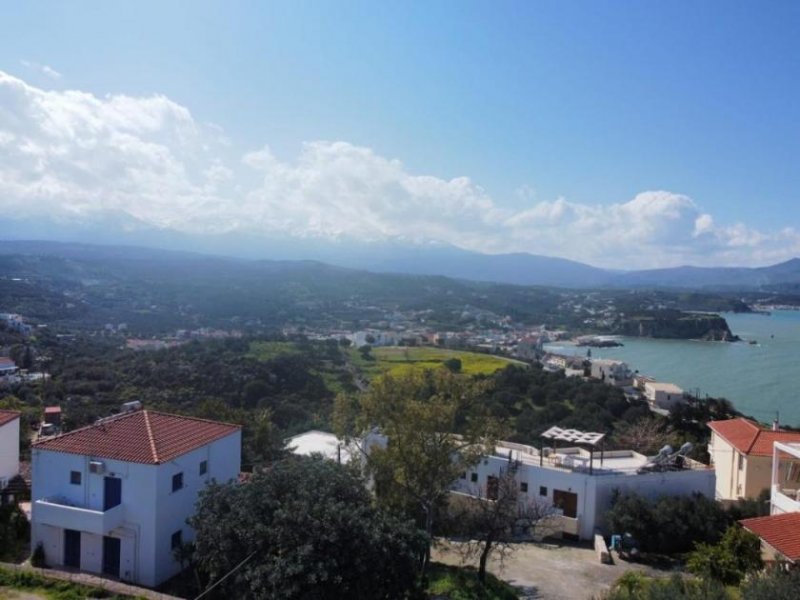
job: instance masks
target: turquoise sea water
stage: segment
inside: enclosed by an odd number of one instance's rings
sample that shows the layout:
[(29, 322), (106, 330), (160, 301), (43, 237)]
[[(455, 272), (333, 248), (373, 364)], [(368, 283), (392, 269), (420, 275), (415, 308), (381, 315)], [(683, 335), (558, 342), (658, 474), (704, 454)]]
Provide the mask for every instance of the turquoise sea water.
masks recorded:
[[(724, 315), (732, 331), (747, 341), (737, 343), (619, 338), (625, 346), (614, 348), (592, 348), (593, 357), (620, 359), (627, 362), (631, 368), (662, 381), (672, 382), (693, 393), (698, 390), (700, 394), (727, 398), (733, 402), (737, 409), (764, 422), (771, 422), (779, 410), (781, 423), (800, 426), (800, 311), (776, 311), (769, 315), (728, 313)], [(546, 345), (548, 351), (584, 355), (587, 349), (561, 343)], [(757, 340), (757, 345), (747, 344), (748, 340)]]

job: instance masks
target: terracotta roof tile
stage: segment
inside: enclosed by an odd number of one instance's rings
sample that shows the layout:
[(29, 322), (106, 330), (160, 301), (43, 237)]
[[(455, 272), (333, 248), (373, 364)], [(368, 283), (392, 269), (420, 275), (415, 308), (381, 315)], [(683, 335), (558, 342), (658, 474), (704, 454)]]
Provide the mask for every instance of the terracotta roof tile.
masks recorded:
[(19, 411), (5, 410), (0, 410), (0, 427), (20, 417), (21, 413)]
[(744, 418), (708, 422), (708, 426), (740, 452), (747, 455), (756, 456), (772, 456), (773, 448), (773, 442), (800, 442), (800, 432), (776, 431), (762, 427)]
[(56, 437), (34, 443), (34, 448), (38, 449), (148, 464), (161, 464), (238, 431), (241, 426), (231, 424), (147, 410), (140, 410), (99, 421), (95, 424), (60, 435)]
[(782, 514), (741, 520), (739, 524), (755, 534), (789, 560), (794, 561), (800, 559), (800, 511)]

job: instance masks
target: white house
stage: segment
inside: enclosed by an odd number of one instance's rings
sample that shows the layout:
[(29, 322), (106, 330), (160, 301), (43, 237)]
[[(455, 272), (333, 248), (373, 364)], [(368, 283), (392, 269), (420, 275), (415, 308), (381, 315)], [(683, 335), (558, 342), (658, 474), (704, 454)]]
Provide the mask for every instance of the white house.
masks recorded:
[(684, 401), (684, 391), (678, 386), (674, 384), (654, 381), (644, 381), (644, 394), (651, 407), (660, 409), (669, 410), (673, 408)]
[(591, 377), (605, 382), (618, 387), (623, 387), (632, 385), (633, 379), (633, 373), (627, 364), (621, 361), (608, 359), (593, 359), (591, 362)]
[(105, 574), (146, 586), (156, 586), (179, 572), (180, 567), (173, 555), (173, 549), (194, 538), (194, 531), (185, 522), (194, 512), (199, 492), (211, 481), (226, 482), (238, 480), (241, 452), (241, 429), (236, 425), (134, 408), (128, 412), (100, 420), (92, 425), (35, 443), (32, 449), (32, 546), (43, 545), (46, 563)]
[[(610, 508), (615, 490), (635, 492), (651, 499), (664, 495), (688, 495), (696, 492), (710, 498), (714, 497), (714, 469), (687, 458), (680, 453), (664, 453), (651, 458), (629, 450), (604, 451), (593, 446), (602, 441), (603, 435), (555, 428), (549, 430), (554, 445), (541, 450), (532, 446), (500, 441), (491, 455), (484, 456), (475, 466), (465, 472), (452, 485), (452, 491), (475, 496), (484, 496), (513, 461), (516, 470), (515, 475), (523, 499), (556, 507), (562, 512), (558, 519), (553, 519), (557, 532), (586, 540), (592, 540), (596, 529), (603, 527), (605, 514)], [(306, 455), (317, 453), (334, 460), (344, 455), (345, 443), (332, 434), (311, 431), (287, 440), (287, 447), (297, 454)], [(386, 445), (386, 437), (372, 431), (366, 438), (367, 453), (374, 445)], [(560, 441), (590, 445), (589, 449), (572, 446), (554, 447)], [(356, 456), (351, 451), (346, 456)]]
[(652, 499), (665, 495), (674, 496), (699, 493), (709, 498), (714, 498), (714, 470), (677, 452), (664, 452), (658, 456), (649, 458), (631, 450), (602, 451), (592, 446), (602, 439), (602, 434), (586, 433), (553, 427), (548, 432), (555, 445), (557, 440), (588, 445), (589, 449), (574, 446), (536, 448), (532, 446), (507, 442), (499, 442), (493, 454), (480, 460), (476, 466), (462, 474), (462, 478), (454, 484), (455, 491), (478, 496), (480, 490), (489, 490), (513, 461), (516, 468), (515, 476), (523, 498), (556, 507), (561, 511), (560, 525), (561, 532), (584, 540), (592, 540), (596, 530), (604, 527), (605, 514), (611, 507), (615, 490), (633, 492)]
[(19, 473), (20, 412), (8, 410), (0, 410), (0, 490), (6, 487), (9, 481)]

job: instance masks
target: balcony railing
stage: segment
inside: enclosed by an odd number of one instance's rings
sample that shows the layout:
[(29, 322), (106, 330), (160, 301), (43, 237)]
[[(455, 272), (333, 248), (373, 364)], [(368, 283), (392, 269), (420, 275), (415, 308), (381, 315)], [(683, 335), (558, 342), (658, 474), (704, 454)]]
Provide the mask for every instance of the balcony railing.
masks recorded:
[(774, 513), (776, 508), (778, 512), (800, 512), (800, 484), (794, 484), (794, 487), (784, 484), (777, 484), (772, 487), (771, 502)]
[(118, 505), (107, 510), (98, 510), (76, 505), (59, 496), (35, 500), (33, 517), (36, 522), (62, 528), (88, 532), (100, 535), (105, 535), (122, 524), (124, 516), (124, 509), (122, 505)]

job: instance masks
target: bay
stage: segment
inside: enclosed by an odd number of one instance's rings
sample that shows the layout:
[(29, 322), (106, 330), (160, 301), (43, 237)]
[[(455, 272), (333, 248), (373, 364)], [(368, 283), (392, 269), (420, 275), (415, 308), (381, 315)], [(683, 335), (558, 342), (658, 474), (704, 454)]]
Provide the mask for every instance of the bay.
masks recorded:
[[(633, 369), (662, 381), (675, 383), (689, 393), (730, 399), (739, 411), (766, 423), (771, 422), (779, 411), (781, 423), (800, 427), (800, 311), (774, 311), (769, 315), (724, 313), (732, 331), (746, 341), (735, 343), (619, 337), (624, 346), (612, 348), (591, 348), (593, 357), (618, 359), (626, 362)], [(585, 355), (587, 349), (562, 342), (545, 345), (546, 350), (567, 354)]]

